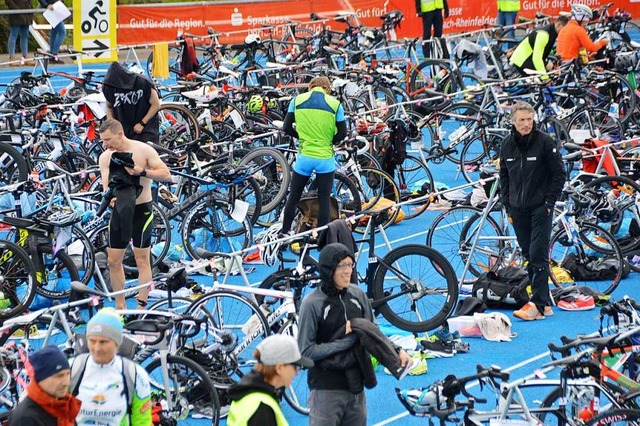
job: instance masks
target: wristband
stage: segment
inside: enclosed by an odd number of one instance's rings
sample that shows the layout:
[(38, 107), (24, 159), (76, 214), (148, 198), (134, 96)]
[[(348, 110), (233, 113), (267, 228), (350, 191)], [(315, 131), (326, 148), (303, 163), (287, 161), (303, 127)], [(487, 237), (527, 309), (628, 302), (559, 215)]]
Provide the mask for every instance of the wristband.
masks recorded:
[(146, 126), (146, 123), (142, 120), (140, 120), (139, 123), (140, 124), (144, 127)]
[(147, 175), (147, 173), (146, 169), (144, 169), (140, 172), (139, 176), (146, 177)]

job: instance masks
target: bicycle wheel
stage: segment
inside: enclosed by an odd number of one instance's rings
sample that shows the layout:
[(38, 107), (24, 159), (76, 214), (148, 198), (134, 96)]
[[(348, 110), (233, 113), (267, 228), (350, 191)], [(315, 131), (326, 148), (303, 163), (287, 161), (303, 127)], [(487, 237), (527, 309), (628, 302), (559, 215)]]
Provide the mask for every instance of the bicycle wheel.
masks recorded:
[[(511, 244), (505, 240), (505, 235), (498, 223), (490, 216), (486, 217), (481, 229), (479, 225), (482, 213), (477, 213), (468, 219), (460, 233), (460, 254), (464, 263), (470, 258), (469, 267), (469, 271), (476, 277), (488, 271), (495, 271), (506, 266), (522, 266), (523, 260), (519, 253), (513, 253), (517, 249), (516, 238), (512, 236)], [(471, 250), (472, 246), (477, 237), (477, 244), (472, 254)]]
[(468, 220), (475, 215), (482, 214), (482, 209), (470, 206), (457, 206), (438, 215), (432, 222), (426, 234), (426, 245), (440, 251), (450, 262), (457, 276), (461, 277), (464, 265), (461, 255), (460, 237), (463, 229)]
[(246, 215), (240, 222), (233, 218), (233, 207), (224, 200), (215, 198), (208, 194), (203, 194), (202, 198), (194, 204), (192, 208), (186, 213), (181, 234), (183, 246), (188, 255), (195, 259), (202, 259), (197, 249), (201, 248), (213, 252), (231, 253), (248, 247), (253, 240), (251, 223)]
[(239, 165), (249, 165), (254, 167), (255, 171), (253, 177), (258, 181), (262, 195), (262, 204), (261, 214), (267, 213), (276, 208), (281, 201), (285, 198), (290, 184), (291, 172), (289, 164), (283, 154), (278, 149), (265, 147), (252, 150), (239, 161)]
[(373, 279), (374, 309), (377, 300), (388, 299), (376, 308), (390, 323), (401, 329), (416, 333), (432, 330), (444, 323), (455, 307), (458, 296), (458, 285), (455, 273), (447, 259), (434, 249), (422, 245), (413, 244), (396, 247), (380, 260)]
[(481, 138), (472, 140), (465, 144), (461, 151), (460, 160), (460, 170), (467, 183), (477, 182), (480, 178), (482, 167), (486, 165), (495, 166), (499, 161), (499, 156), (501, 143), (505, 135), (491, 134), (486, 134), (487, 141), (483, 142)]
[(193, 114), (191, 110), (181, 104), (169, 103), (164, 103), (160, 108), (157, 114), (159, 121), (159, 144), (165, 148), (170, 150), (175, 151), (178, 146), (198, 139), (200, 135), (200, 130), (197, 118)]
[[(576, 284), (588, 286), (604, 294), (610, 294), (614, 291), (622, 277), (624, 259), (619, 245), (611, 234), (599, 226), (584, 222), (579, 224), (579, 231), (577, 236), (574, 240), (567, 234), (567, 230), (563, 227), (554, 233), (550, 240), (550, 266), (558, 266), (567, 269)], [(607, 270), (600, 274), (595, 273), (595, 267), (603, 260), (607, 261)], [(556, 287), (562, 287), (565, 283), (556, 277), (552, 268), (549, 276)]]
[(587, 183), (582, 189), (593, 200), (591, 204), (581, 216), (583, 218), (588, 217), (616, 237), (623, 253), (628, 253), (640, 247), (640, 207), (635, 202), (640, 199), (640, 185), (635, 181), (625, 176), (603, 176)]
[(56, 346), (62, 350), (67, 349), (67, 344), (74, 336), (67, 334), (61, 321), (58, 320), (54, 322), (52, 317), (48, 315), (43, 315), (25, 324), (14, 324), (7, 330), (0, 334), (0, 347), (10, 341), (20, 341), (26, 339), (28, 340), (30, 349), (37, 350), (49, 345)]
[[(145, 367), (149, 377), (152, 394), (152, 399), (161, 404), (164, 416), (182, 425), (200, 425), (205, 424), (218, 425), (220, 413), (220, 405), (217, 392), (212, 383), (206, 371), (194, 361), (183, 356), (167, 355), (166, 371), (164, 371), (160, 357), (155, 359)], [(163, 379), (165, 372), (168, 377), (168, 383)], [(167, 391), (172, 396), (167, 399)]]
[[(362, 210), (371, 209), (375, 210), (379, 200), (383, 198), (395, 204), (399, 202), (400, 197), (398, 187), (391, 176), (381, 170), (370, 168), (360, 168), (357, 175), (353, 174), (348, 174), (349, 178), (353, 181), (358, 189), (362, 206)], [(387, 213), (382, 225), (385, 228), (394, 223), (399, 211), (399, 208), (391, 208)], [(363, 233), (366, 225), (370, 217), (366, 215), (360, 222), (359, 226), (354, 230), (359, 233)]]
[[(53, 251), (51, 246), (38, 246), (38, 252), (41, 258), (40, 259), (44, 267), (42, 274), (42, 282), (39, 282), (35, 291), (42, 296), (54, 299), (63, 299), (69, 296), (71, 289), (71, 281), (79, 281), (79, 276), (78, 271), (72, 259), (67, 253), (60, 251), (53, 256)], [(39, 278), (41, 274), (35, 274)]]
[(188, 310), (193, 302), (193, 299), (182, 297), (175, 296), (171, 298), (171, 301), (167, 298), (159, 300), (151, 304), (145, 309), (151, 310), (155, 310), (180, 314), (185, 314)]
[[(310, 394), (310, 390), (307, 383), (307, 369), (300, 369), (293, 379), (291, 386), (285, 388), (283, 395), (284, 398), (291, 407), (297, 412), (305, 415), (309, 414), (310, 410), (307, 404)], [(297, 339), (298, 335), (298, 326), (297, 321), (293, 319), (289, 319), (281, 328), (278, 332), (278, 334), (282, 334), (289, 335)]]
[(27, 252), (15, 244), (8, 241), (0, 241), (0, 292), (2, 295), (0, 299), (0, 319), (5, 319), (17, 316), (26, 310), (31, 303), (35, 295), (36, 279), (36, 272), (32, 262)]
[(252, 368), (255, 363), (253, 353), (260, 341), (272, 332), (262, 311), (254, 302), (244, 295), (233, 292), (223, 291), (214, 291), (193, 302), (191, 307), (187, 310), (187, 314), (199, 318), (206, 318), (207, 322), (203, 326), (200, 333), (193, 337), (185, 339), (181, 342), (181, 348), (195, 348), (212, 357), (215, 369), (209, 371), (209, 375), (213, 381), (215, 386), (224, 388), (237, 381)]
[[(398, 184), (400, 195), (400, 202), (409, 202), (401, 207), (406, 219), (417, 217), (425, 211), (430, 203), (429, 199), (424, 196), (436, 191), (433, 177), (427, 165), (423, 163), (420, 159), (408, 154), (402, 164), (398, 165), (396, 171), (397, 175), (395, 178)], [(424, 198), (420, 201), (410, 202), (418, 198)]]
[[(338, 203), (339, 215), (348, 217), (358, 213), (361, 209), (361, 198), (357, 188), (353, 181), (341, 172), (336, 171), (334, 174), (334, 182), (331, 196), (334, 197)], [(317, 190), (317, 183), (315, 177), (309, 184), (309, 190)]]
[(446, 152), (445, 157), (456, 164), (460, 164), (462, 149), (466, 143), (473, 141), (478, 133), (480, 121), (477, 119), (480, 115), (480, 109), (476, 105), (468, 103), (455, 103), (443, 109), (437, 121), (437, 127), (429, 129), (432, 130), (427, 134), (431, 139), (428, 144), (433, 148), (438, 146)]
[(611, 410), (599, 414), (585, 423), (585, 426), (598, 426), (602, 425), (613, 426), (617, 425), (632, 426), (636, 426), (640, 425), (640, 410), (626, 409), (617, 409)]
[(597, 139), (604, 139), (610, 142), (615, 142), (619, 141), (623, 138), (624, 132), (621, 122), (616, 118), (611, 116), (608, 111), (603, 109), (590, 107), (582, 110), (571, 116), (567, 126), (567, 130), (570, 134), (572, 130), (585, 130), (589, 131), (589, 137)]
[(14, 147), (8, 143), (0, 142), (0, 166), (1, 170), (0, 181), (0, 186), (4, 186), (13, 183), (26, 181), (29, 173), (29, 172), (27, 163), (21, 153)]

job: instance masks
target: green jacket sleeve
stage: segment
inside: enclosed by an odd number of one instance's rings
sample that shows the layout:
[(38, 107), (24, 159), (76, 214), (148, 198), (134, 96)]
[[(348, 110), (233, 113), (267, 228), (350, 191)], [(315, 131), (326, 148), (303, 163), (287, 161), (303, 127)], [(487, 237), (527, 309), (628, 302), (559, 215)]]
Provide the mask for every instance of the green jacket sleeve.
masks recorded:
[(152, 415), (150, 393), (150, 386), (148, 374), (146, 372), (141, 366), (137, 365), (136, 368), (136, 380), (135, 389), (131, 409), (131, 426), (151, 426), (152, 422)]
[[(549, 34), (545, 31), (538, 31), (535, 38), (535, 42), (533, 47), (532, 60), (534, 67), (536, 71), (546, 73), (546, 66), (544, 58), (544, 52), (547, 45), (549, 41)], [(547, 75), (539, 77), (543, 80), (548, 79)]]

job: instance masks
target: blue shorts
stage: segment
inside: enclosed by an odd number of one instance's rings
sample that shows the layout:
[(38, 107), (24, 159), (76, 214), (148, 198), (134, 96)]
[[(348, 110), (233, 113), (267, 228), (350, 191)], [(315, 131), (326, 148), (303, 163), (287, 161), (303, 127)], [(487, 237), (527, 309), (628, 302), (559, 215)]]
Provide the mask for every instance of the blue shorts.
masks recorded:
[(335, 158), (323, 159), (316, 159), (297, 153), (296, 160), (293, 166), (293, 170), (297, 173), (304, 176), (310, 176), (314, 170), (318, 174), (330, 173), (335, 171)]

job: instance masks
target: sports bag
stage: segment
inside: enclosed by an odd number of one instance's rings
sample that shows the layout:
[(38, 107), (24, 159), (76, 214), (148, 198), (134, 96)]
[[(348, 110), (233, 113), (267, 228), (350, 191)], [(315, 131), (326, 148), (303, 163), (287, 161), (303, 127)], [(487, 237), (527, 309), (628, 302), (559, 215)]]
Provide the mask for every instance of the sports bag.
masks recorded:
[(528, 288), (529, 284), (528, 272), (520, 267), (507, 266), (495, 272), (491, 271), (481, 274), (473, 285), (472, 292), (472, 296), (484, 300), (489, 308), (509, 308), (521, 306), (530, 301), (530, 296)]

